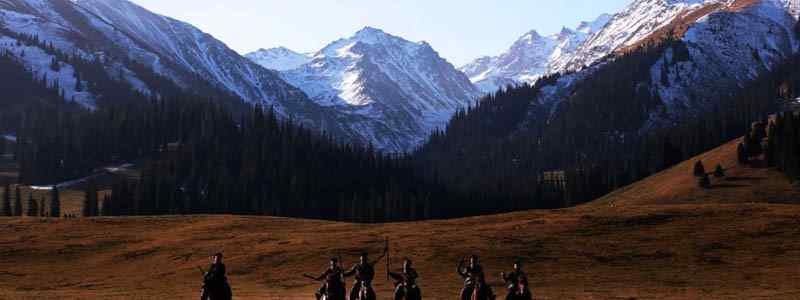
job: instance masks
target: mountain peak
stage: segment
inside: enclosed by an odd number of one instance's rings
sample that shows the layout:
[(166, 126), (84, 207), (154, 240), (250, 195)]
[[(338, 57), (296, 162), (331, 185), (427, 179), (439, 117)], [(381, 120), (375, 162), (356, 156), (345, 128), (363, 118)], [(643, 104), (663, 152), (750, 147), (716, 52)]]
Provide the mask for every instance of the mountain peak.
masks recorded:
[(371, 38), (383, 36), (387, 36), (388, 34), (382, 30), (374, 27), (366, 26), (360, 30), (355, 33), (354, 37), (359, 38)]
[(266, 68), (281, 71), (294, 69), (304, 64), (308, 63), (311, 59), (309, 56), (294, 51), (282, 46), (266, 49), (262, 48), (254, 52), (246, 54), (245, 57), (258, 64)]
[(538, 32), (537, 30), (531, 30), (521, 37), (520, 40), (531, 41), (536, 40), (541, 38), (541, 36)]
[(566, 27), (562, 27), (561, 31), (557, 34), (557, 37), (559, 40), (562, 39), (569, 37), (575, 34), (575, 31), (565, 26)]
[(604, 13), (599, 16), (595, 19), (591, 21), (585, 21), (580, 23), (576, 29), (576, 31), (584, 33), (589, 34), (597, 32), (603, 28), (610, 21), (613, 16), (609, 14)]
[(369, 26), (365, 26), (360, 30), (356, 33), (383, 33), (385, 32), (381, 29), (375, 27)]

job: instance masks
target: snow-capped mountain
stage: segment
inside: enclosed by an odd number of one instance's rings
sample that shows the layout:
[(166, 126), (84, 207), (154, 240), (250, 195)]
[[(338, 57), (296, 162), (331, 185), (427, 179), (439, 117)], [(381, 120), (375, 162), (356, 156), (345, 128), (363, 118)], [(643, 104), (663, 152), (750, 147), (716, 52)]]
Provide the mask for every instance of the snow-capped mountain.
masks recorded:
[(279, 71), (284, 71), (294, 69), (311, 61), (312, 57), (305, 54), (299, 53), (283, 47), (275, 47), (277, 48), (264, 49), (260, 49), (251, 53), (246, 54), (245, 57), (258, 64), (266, 68)]
[[(134, 61), (171, 80), (183, 88), (196, 90), (202, 85), (235, 96), (252, 103), (261, 103), (273, 106), (282, 114), (300, 114), (304, 122), (319, 123), (322, 118), (310, 116), (316, 106), (299, 90), (282, 80), (276, 72), (264, 69), (241, 56), (213, 37), (186, 23), (153, 13), (127, 0), (1, 0), (0, 5), (0, 23), (5, 31), (16, 34), (34, 35), (44, 42), (51, 44), (65, 53), (75, 53), (86, 58), (104, 61), (110, 74), (120, 74), (134, 87), (147, 93), (150, 89), (131, 68), (129, 62)], [(43, 49), (22, 45), (26, 49), (12, 49), (14, 53), (19, 53), (26, 66), (38, 74), (55, 72), (46, 68), (53, 56)], [(65, 63), (59, 74), (48, 74), (66, 88), (67, 97), (74, 97), (90, 107), (95, 97), (85, 92), (75, 92), (69, 88), (76, 84), (70, 81), (72, 67)], [(20, 48), (10, 35), (0, 34), (9, 43), (1, 43), (7, 48)]]
[[(144, 66), (181, 87), (206, 95), (209, 91), (274, 108), (279, 114), (328, 133), (343, 141), (365, 144), (371, 143), (380, 149), (390, 151), (407, 151), (420, 144), (434, 127), (443, 126), (455, 110), (473, 100), (478, 93), (465, 76), (445, 61), (426, 43), (411, 43), (370, 28), (349, 39), (336, 42), (311, 58), (283, 49), (261, 51), (261, 59), (270, 55), (278, 60), (260, 62), (276, 69), (288, 69), (295, 65), (295, 70), (284, 74), (265, 68), (238, 54), (220, 41), (187, 23), (153, 13), (127, 0), (0, 0), (0, 48), (10, 50), (38, 77), (46, 77), (63, 88), (65, 96), (91, 107), (99, 96), (85, 90), (75, 90), (77, 76), (68, 62), (62, 62), (59, 70), (49, 67), (55, 56), (43, 47), (30, 46), (15, 39), (14, 34), (35, 35), (46, 44), (51, 44), (63, 52), (103, 62), (110, 76), (123, 79), (134, 88), (146, 94), (156, 92), (140, 74), (142, 70), (131, 63)], [(303, 90), (283, 80), (284, 75)]]
[(343, 113), (345, 117), (342, 121), (382, 149), (393, 151), (408, 151), (424, 142), (433, 129), (444, 126), (456, 110), (476, 100), (479, 93), (466, 76), (445, 60), (426, 42), (414, 43), (367, 26), (351, 37), (338, 40), (328, 45), (314, 55), (310, 62), (295, 69), (282, 72), (283, 78), (301, 89), (318, 104)]
[(761, 0), (755, 1), (733, 0), (636, 0), (622, 11), (614, 15), (603, 28), (599, 30), (583, 43), (578, 48), (574, 53), (554, 64), (553, 72), (573, 71), (581, 69), (615, 53), (621, 53), (650, 41), (661, 39), (670, 34), (680, 36), (696, 23), (702, 23), (709, 15), (723, 11), (744, 13), (748, 8), (766, 6), (781, 8), (779, 15), (786, 15), (797, 16), (800, 5), (798, 0)]
[(494, 57), (482, 57), (460, 68), (483, 92), (490, 93), (505, 85), (525, 82), (532, 83), (542, 76), (552, 72), (554, 65), (568, 57), (589, 37), (608, 22), (610, 15), (602, 15), (592, 22), (582, 22), (576, 29), (572, 29), (564, 27), (559, 33), (547, 36), (543, 36), (534, 30), (527, 33), (517, 40), (506, 52)]
[(636, 50), (639, 46), (669, 39), (678, 41), (666, 47), (650, 68), (650, 77), (639, 79), (638, 84), (643, 90), (649, 90), (661, 102), (654, 111), (649, 111), (650, 117), (642, 129), (673, 126), (683, 120), (696, 118), (720, 104), (720, 99), (725, 99), (748, 82), (772, 69), (798, 51), (798, 39), (795, 29), (798, 23), (798, 0), (773, 0), (751, 1), (638, 0), (632, 3), (627, 9), (613, 17), (606, 26), (589, 39), (563, 64), (555, 67), (554, 71), (563, 70), (576, 70), (558, 79), (556, 84), (544, 88), (538, 102), (556, 107), (575, 93), (584, 79), (592, 76), (593, 72), (607, 63), (613, 63), (616, 55)]

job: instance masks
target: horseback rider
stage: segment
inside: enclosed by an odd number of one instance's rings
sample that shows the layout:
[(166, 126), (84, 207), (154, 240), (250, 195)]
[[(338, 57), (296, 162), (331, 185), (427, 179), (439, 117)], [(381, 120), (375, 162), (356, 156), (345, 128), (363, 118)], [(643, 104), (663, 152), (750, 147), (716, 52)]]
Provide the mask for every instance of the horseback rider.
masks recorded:
[(207, 272), (204, 273), (203, 285), (201, 291), (201, 300), (218, 300), (231, 299), (231, 292), (230, 287), (227, 281), (225, 264), (223, 262), (223, 253), (217, 253), (212, 256), (212, 263)]
[(421, 300), (421, 292), (419, 288), (416, 284), (416, 279), (418, 278), (418, 274), (412, 266), (412, 261), (407, 258), (404, 261), (402, 273), (395, 273), (387, 270), (387, 275), (396, 280), (395, 300), (400, 300), (404, 299), (409, 300)]
[(482, 289), (488, 300), (489, 299), (493, 299), (494, 297), (490, 286), (486, 284), (484, 271), (482, 267), (479, 263), (477, 255), (472, 255), (469, 259), (469, 263), (465, 268), (464, 264), (465, 260), (461, 260), (457, 269), (457, 273), (464, 279), (464, 288), (461, 290), (460, 299), (469, 299), (476, 288)]
[(527, 286), (528, 285), (527, 276), (522, 269), (522, 264), (519, 260), (513, 264), (513, 271), (509, 273), (501, 272), (501, 277), (505, 283), (508, 290), (507, 300), (524, 299), (530, 299), (525, 297), (530, 297), (530, 292)]
[(357, 300), (362, 288), (367, 289), (368, 297), (370, 299), (375, 299), (375, 295), (372, 286), (372, 282), (375, 276), (374, 266), (385, 256), (387, 251), (385, 250), (382, 255), (373, 261), (368, 261), (368, 253), (365, 252), (361, 254), (359, 263), (353, 266), (350, 270), (347, 271), (342, 275), (346, 278), (355, 275), (355, 280), (351, 289), (349, 299), (352, 300)]
[(338, 259), (334, 257), (330, 259), (330, 264), (328, 269), (319, 276), (315, 277), (308, 275), (304, 275), (307, 277), (317, 281), (323, 281), (324, 283), (315, 294), (316, 299), (319, 300), (325, 295), (327, 300), (344, 300), (345, 285), (342, 268), (339, 266)]

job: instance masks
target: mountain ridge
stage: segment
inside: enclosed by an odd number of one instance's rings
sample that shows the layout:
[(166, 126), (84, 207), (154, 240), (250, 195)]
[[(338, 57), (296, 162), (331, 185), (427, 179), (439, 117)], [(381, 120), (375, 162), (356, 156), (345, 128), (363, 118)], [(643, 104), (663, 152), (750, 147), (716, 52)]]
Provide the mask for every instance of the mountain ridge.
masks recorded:
[(564, 27), (557, 33), (542, 37), (535, 29), (527, 32), (514, 42), (509, 49), (497, 56), (481, 57), (459, 68), (462, 71), (468, 75), (473, 83), (480, 87), (481, 91), (485, 93), (491, 93), (502, 87), (511, 84), (527, 83), (531, 84), (543, 76), (553, 73), (556, 64), (576, 51), (576, 48), (592, 34), (607, 23), (611, 16), (607, 14), (602, 14), (592, 21), (581, 22), (575, 29)]
[(281, 72), (282, 78), (301, 89), (319, 105), (343, 112), (355, 120), (353, 125), (380, 149), (392, 152), (408, 152), (425, 141), (434, 129), (442, 127), (457, 110), (466, 107), (478, 97), (479, 93), (464, 75), (442, 57), (425, 41), (412, 42), (373, 27), (367, 26), (348, 37), (335, 40), (316, 52), (309, 62), (294, 69)]

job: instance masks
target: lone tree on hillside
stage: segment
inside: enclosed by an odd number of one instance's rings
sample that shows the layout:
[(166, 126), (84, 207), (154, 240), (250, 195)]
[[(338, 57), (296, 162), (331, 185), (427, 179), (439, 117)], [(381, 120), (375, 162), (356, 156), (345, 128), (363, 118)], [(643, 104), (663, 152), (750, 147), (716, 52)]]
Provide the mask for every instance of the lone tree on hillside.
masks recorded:
[(22, 216), (22, 198), (19, 186), (16, 186), (15, 191), (15, 196), (13, 214), (15, 216)]
[(694, 176), (700, 177), (707, 174), (706, 173), (703, 163), (701, 162), (703, 161), (697, 161), (694, 167), (694, 172), (693, 170)]
[(698, 177), (698, 186), (702, 188), (707, 189), (711, 188), (711, 182), (709, 177), (708, 174), (704, 174), (704, 175)]
[(29, 196), (27, 200), (27, 204), (26, 215), (30, 217), (35, 217), (38, 215), (39, 211), (37, 201), (34, 200), (33, 193), (29, 193)]
[(726, 176), (724, 168), (720, 165), (717, 165), (714, 172), (714, 176), (718, 178), (721, 178)]
[(50, 204), (50, 217), (52, 217), (59, 218), (61, 215), (61, 211), (59, 193), (57, 186), (53, 186), (51, 193)]

